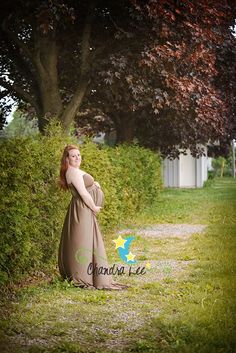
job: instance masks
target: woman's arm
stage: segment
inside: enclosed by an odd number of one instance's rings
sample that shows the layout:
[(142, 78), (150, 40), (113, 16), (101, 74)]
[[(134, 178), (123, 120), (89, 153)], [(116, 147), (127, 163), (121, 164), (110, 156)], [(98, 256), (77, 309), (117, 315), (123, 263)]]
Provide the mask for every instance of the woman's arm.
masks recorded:
[(85, 204), (95, 213), (97, 213), (99, 212), (101, 207), (95, 205), (95, 204), (91, 196), (86, 189), (83, 178), (83, 176), (80, 171), (75, 168), (74, 169), (70, 171), (70, 179), (72, 183), (75, 187), (80, 195)]

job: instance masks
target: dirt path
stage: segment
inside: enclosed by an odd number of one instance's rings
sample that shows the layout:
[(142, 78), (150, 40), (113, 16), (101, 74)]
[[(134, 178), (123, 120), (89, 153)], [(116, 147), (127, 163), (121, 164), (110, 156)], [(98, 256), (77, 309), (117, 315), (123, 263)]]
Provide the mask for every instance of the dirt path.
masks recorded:
[(170, 237), (185, 238), (191, 237), (193, 234), (202, 232), (206, 229), (206, 225), (201, 224), (197, 225), (189, 224), (158, 224), (147, 227), (140, 228), (136, 230), (130, 229), (125, 229), (118, 232), (118, 234), (127, 234), (136, 232), (135, 233), (136, 235), (140, 235), (146, 237), (150, 237), (159, 238), (161, 239)]

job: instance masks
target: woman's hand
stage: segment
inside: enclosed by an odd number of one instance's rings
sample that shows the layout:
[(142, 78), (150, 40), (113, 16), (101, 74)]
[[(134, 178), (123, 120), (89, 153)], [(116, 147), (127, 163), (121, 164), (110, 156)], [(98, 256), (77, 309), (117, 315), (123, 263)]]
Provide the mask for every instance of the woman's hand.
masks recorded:
[(100, 206), (96, 206), (93, 210), (93, 211), (95, 215), (100, 212), (100, 211), (102, 207)]
[(97, 187), (101, 188), (100, 184), (96, 181), (94, 181), (94, 183)]

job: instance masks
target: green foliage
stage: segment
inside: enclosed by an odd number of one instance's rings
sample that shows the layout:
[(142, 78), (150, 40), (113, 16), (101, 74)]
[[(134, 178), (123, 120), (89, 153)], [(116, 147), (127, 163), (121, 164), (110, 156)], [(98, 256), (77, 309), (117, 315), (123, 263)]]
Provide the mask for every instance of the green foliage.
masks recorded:
[(123, 216), (128, 211), (130, 215), (140, 210), (145, 206), (152, 203), (158, 194), (162, 187), (161, 176), (160, 159), (157, 154), (136, 145), (129, 146), (124, 144), (113, 149), (109, 149), (109, 153), (112, 164), (116, 169), (115, 173), (116, 173), (114, 182), (118, 193), (119, 204), (118, 207)]
[[(33, 137), (16, 137), (2, 140), (0, 144), (1, 160), (0, 164), (1, 170), (1, 181), (0, 192), (1, 196), (0, 217), (1, 228), (0, 249), (0, 282), (14, 281), (24, 273), (37, 270), (51, 271), (57, 262), (57, 253), (61, 230), (67, 207), (70, 200), (70, 193), (63, 192), (58, 188), (59, 169), (62, 152), (67, 143), (78, 143), (74, 138), (63, 135), (60, 125), (53, 121), (47, 129), (45, 137), (38, 134)], [(101, 185), (105, 195), (105, 206), (99, 217), (99, 221), (103, 229), (110, 229), (152, 200), (156, 198), (161, 187), (159, 158), (152, 152), (136, 146), (121, 146), (115, 149), (107, 148), (100, 149), (93, 143), (88, 141), (79, 147), (83, 158), (81, 168), (87, 172), (91, 173)]]
[(228, 158), (220, 157), (215, 158), (212, 160), (213, 174), (214, 177), (225, 176), (231, 176), (232, 174), (232, 153)]
[(26, 136), (35, 136), (38, 132), (38, 122), (36, 118), (35, 118), (31, 120), (27, 119), (24, 115), (20, 110), (16, 110), (13, 115), (13, 120), (5, 127), (3, 136), (9, 138), (9, 137)]
[(46, 266), (55, 255), (54, 247), (57, 242), (59, 228), (64, 214), (63, 210), (68, 200), (58, 188), (56, 181), (58, 174), (58, 165), (62, 150), (65, 140), (60, 133), (55, 133), (54, 136), (42, 136), (14, 138), (3, 141), (0, 146), (1, 152), (1, 185), (0, 189), (1, 197), (1, 238), (0, 242), (1, 254), (2, 280), (6, 280), (6, 275), (11, 279), (28, 269), (41, 267), (44, 263)]

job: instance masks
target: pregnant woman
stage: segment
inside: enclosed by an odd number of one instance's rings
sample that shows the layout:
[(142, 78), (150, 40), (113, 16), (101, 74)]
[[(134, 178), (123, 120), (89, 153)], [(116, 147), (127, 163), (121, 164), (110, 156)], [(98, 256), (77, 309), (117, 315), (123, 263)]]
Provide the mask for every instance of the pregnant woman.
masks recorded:
[(128, 288), (128, 286), (114, 282), (111, 275), (106, 271), (92, 271), (91, 268), (99, 268), (108, 269), (108, 264), (102, 236), (97, 220), (96, 215), (101, 210), (104, 200), (104, 195), (98, 182), (94, 181), (93, 177), (80, 169), (81, 159), (80, 151), (76, 145), (68, 145), (65, 147), (61, 161), (60, 178), (60, 184), (62, 189), (66, 190), (70, 189), (72, 196), (63, 225), (59, 249), (58, 262), (60, 273), (63, 279), (73, 280), (73, 284), (79, 287), (93, 289), (101, 289), (116, 290)]

